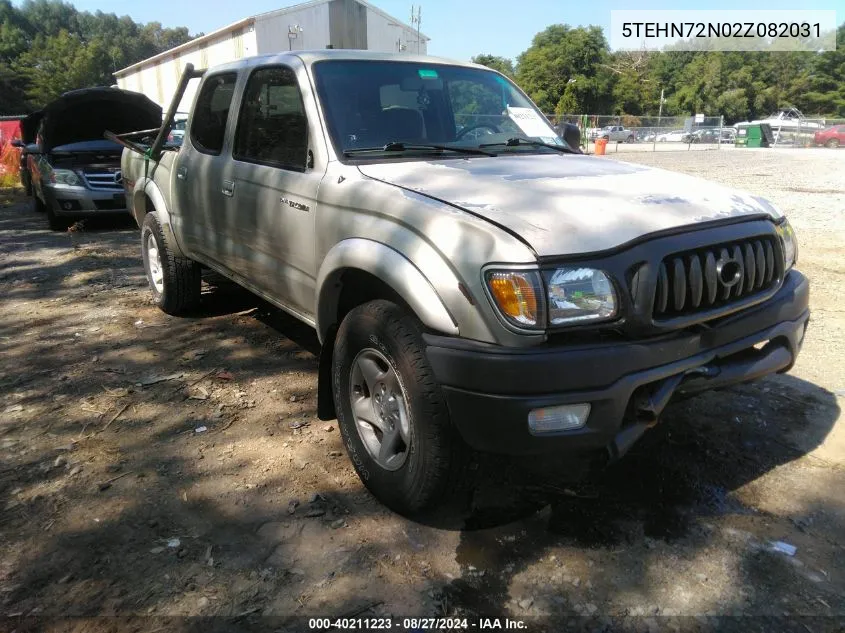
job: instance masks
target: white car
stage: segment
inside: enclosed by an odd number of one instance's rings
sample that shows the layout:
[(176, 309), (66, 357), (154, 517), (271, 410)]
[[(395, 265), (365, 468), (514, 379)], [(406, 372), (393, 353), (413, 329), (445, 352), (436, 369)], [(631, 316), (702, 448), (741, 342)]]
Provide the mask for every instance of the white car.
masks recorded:
[(666, 133), (657, 135), (657, 142), (682, 142), (686, 134), (685, 130), (677, 130)]

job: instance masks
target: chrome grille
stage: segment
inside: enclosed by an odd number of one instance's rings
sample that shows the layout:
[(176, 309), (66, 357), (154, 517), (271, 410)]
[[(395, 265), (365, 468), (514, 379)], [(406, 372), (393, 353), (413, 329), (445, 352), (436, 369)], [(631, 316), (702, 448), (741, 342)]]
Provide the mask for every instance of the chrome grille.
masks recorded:
[(93, 190), (114, 191), (123, 191), (123, 184), (119, 169), (109, 171), (84, 172), (83, 177), (88, 188)]
[(729, 305), (770, 289), (778, 283), (782, 268), (780, 246), (774, 236), (762, 236), (737, 242), (709, 247), (672, 255), (663, 259), (659, 267), (653, 306), (653, 318), (657, 320), (689, 315)]

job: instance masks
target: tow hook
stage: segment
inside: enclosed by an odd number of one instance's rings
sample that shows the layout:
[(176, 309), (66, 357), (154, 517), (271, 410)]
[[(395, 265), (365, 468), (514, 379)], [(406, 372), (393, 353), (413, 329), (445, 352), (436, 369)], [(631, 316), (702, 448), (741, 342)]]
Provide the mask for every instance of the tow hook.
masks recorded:
[(626, 454), (648, 429), (656, 425), (663, 411), (682, 382), (688, 377), (694, 375), (709, 377), (717, 376), (720, 372), (719, 367), (704, 365), (675, 375), (665, 379), (649, 392), (638, 396), (633, 408), (637, 421), (622, 430), (608, 447), (611, 462), (617, 460)]
[(648, 428), (654, 426), (658, 421), (660, 415), (665, 408), (675, 391), (686, 375), (686, 373), (682, 373), (666, 379), (650, 393), (640, 398), (634, 407), (637, 421), (643, 424)]

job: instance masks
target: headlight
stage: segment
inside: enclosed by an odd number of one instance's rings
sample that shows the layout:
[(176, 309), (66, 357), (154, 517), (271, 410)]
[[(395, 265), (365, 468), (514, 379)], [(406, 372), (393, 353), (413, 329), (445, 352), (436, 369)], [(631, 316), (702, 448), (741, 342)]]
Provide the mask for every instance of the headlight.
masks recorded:
[(618, 307), (616, 293), (608, 275), (600, 270), (590, 268), (568, 267), (547, 272), (546, 277), (548, 290), (549, 322), (551, 326), (581, 322), (609, 320), (616, 316)]
[(541, 329), (545, 328), (545, 303), (543, 299), (543, 293), (542, 284), (539, 273), (535, 271), (489, 271), (486, 275), (486, 282), (492, 298), (500, 313), (509, 323), (520, 328)]
[(80, 186), (82, 183), (80, 178), (74, 171), (65, 169), (53, 169), (51, 176), (51, 183), (73, 186)]
[(777, 230), (782, 243), (784, 262), (784, 271), (786, 272), (793, 267), (797, 260), (797, 252), (798, 248), (795, 233), (787, 219), (785, 217), (777, 226)]

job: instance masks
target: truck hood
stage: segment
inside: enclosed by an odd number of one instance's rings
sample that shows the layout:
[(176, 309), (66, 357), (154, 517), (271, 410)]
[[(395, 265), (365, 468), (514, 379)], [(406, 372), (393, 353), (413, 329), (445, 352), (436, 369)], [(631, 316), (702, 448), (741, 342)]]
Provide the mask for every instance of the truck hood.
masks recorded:
[(487, 219), (520, 236), (541, 257), (546, 256), (593, 253), (614, 248), (646, 235), (685, 226), (747, 216), (766, 215), (776, 220), (782, 214), (765, 199), (696, 178), (672, 172), (590, 156), (537, 154), (518, 156), (385, 163), (362, 165), (358, 168), (366, 176), (435, 198)]

